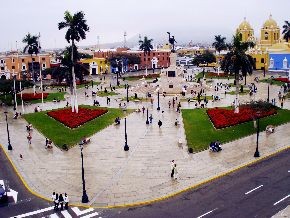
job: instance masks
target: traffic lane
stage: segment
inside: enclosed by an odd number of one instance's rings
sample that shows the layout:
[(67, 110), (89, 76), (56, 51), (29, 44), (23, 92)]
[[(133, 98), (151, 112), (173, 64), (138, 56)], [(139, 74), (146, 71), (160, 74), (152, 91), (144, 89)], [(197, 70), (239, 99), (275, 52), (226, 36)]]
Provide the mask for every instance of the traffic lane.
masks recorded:
[[(268, 196), (269, 202), (264, 201), (265, 196), (257, 200), (263, 202), (261, 208), (259, 203), (257, 205), (251, 201), (245, 201), (246, 207), (251, 206), (249, 207), (259, 208), (260, 213), (273, 215), (284, 207), (282, 205), (278, 205), (274, 208), (271, 206), (277, 197), (282, 197), (287, 193), (289, 181), (288, 182), (289, 175), (288, 171), (289, 167), (290, 151), (288, 150), (282, 153), (281, 153), (276, 156), (248, 167), (205, 185), (197, 189), (188, 192), (165, 201), (150, 205), (150, 207), (146, 206), (121, 210), (119, 212), (124, 217), (144, 217), (148, 216), (157, 217), (163, 217), (164, 214), (171, 216), (188, 217), (198, 217), (210, 211), (213, 211), (206, 217), (217, 216), (222, 213), (228, 217), (230, 217), (234, 214), (239, 217), (244, 217), (242, 213), (248, 213), (247, 208), (240, 210), (236, 210), (236, 208), (242, 208), (239, 206), (241, 201), (245, 200), (245, 193), (263, 183), (264, 185), (261, 190), (255, 190), (258, 191), (263, 191), (265, 186), (271, 190), (271, 185), (275, 183), (282, 192), (277, 191), (275, 195), (270, 193), (273, 199)], [(279, 180), (286, 182), (279, 185)], [(255, 214), (255, 209), (250, 210), (250, 212)], [(254, 192), (249, 194), (254, 194)]]
[[(10, 196), (8, 205), (1, 205), (0, 208), (0, 217), (2, 218), (14, 216), (22, 213), (31, 211), (33, 209), (40, 209), (44, 207), (47, 207), (52, 205), (52, 203), (46, 201), (33, 195), (27, 190), (18, 176), (14, 170), (2, 149), (0, 149), (0, 179), (3, 180), (7, 180), (10, 188), (18, 192), (16, 204)], [(14, 152), (16, 151), (11, 151)]]

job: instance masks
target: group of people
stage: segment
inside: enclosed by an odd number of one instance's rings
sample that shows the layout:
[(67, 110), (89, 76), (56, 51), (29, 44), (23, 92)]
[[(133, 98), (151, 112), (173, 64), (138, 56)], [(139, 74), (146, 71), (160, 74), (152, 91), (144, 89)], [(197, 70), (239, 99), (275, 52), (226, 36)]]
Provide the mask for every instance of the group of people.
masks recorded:
[(54, 210), (58, 210), (60, 205), (60, 210), (66, 209), (67, 211), (68, 207), (69, 199), (67, 194), (66, 192), (63, 196), (63, 194), (60, 194), (53, 192), (52, 197), (51, 197), (54, 203)]
[(211, 142), (210, 145), (210, 150), (212, 150), (214, 152), (218, 152), (222, 150), (221, 146), (219, 145), (222, 144), (218, 141), (213, 141), (215, 142)]
[(46, 138), (45, 147), (45, 149), (51, 149), (52, 147), (52, 141), (50, 139)]

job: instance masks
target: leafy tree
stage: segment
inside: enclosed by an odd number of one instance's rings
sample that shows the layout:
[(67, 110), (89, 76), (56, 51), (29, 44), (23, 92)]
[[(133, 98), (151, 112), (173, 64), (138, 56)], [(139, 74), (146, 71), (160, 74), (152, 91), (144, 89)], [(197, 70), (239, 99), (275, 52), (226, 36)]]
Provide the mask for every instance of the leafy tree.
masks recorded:
[(198, 66), (200, 64), (205, 64), (212, 63), (216, 61), (216, 59), (215, 55), (211, 52), (207, 50), (206, 49), (205, 53), (195, 56), (193, 60), (193, 64)]
[(216, 51), (220, 52), (219, 53), (219, 55), (222, 50), (226, 50), (227, 48), (226, 41), (225, 43), (226, 38), (221, 36), (222, 35), (216, 35), (215, 37), (215, 41), (212, 45), (215, 47)]
[[(82, 11), (78, 12), (73, 15), (70, 12), (66, 11), (64, 15), (64, 21), (59, 23), (58, 24), (58, 29), (60, 30), (64, 28), (68, 28), (66, 33), (65, 38), (69, 44), (71, 41), (71, 48), (74, 49), (75, 41), (79, 42), (81, 39), (85, 39), (86, 37), (86, 32), (89, 31), (89, 28), (84, 17), (84, 13)], [(76, 90), (76, 81), (74, 69), (74, 63), (75, 65), (73, 54), (74, 56), (74, 52), (72, 50), (71, 54), (72, 68), (72, 76), (73, 86), (71, 102), (72, 108), (72, 112), (76, 111), (77, 114), (78, 112), (78, 106)]]
[(88, 54), (84, 53), (79, 53), (80, 59), (89, 59), (93, 58), (93, 55)]
[(226, 54), (222, 62), (222, 63), (221, 67), (223, 71), (227, 73), (233, 74), (235, 75), (236, 91), (235, 109), (235, 113), (239, 113), (239, 109), (238, 105), (239, 99), (239, 85), (240, 71), (244, 75), (248, 74), (252, 74), (253, 68), (253, 62), (246, 53), (246, 52), (249, 48), (254, 47), (254, 43), (252, 42), (242, 42), (242, 35), (238, 32), (234, 37), (233, 35), (233, 40), (231, 44), (232, 49)]
[(290, 36), (290, 23), (287, 21), (286, 20), (284, 26), (283, 24), (283, 29), (282, 34), (284, 34), (283, 38), (288, 42), (289, 42)]
[(34, 86), (33, 85), (34, 93), (35, 95), (35, 78), (36, 76), (34, 70), (34, 62), (32, 57), (34, 53), (36, 55), (36, 57), (40, 50), (39, 43), (39, 38), (38, 36), (34, 36), (29, 33), (23, 38), (22, 42), (26, 44), (26, 46), (24, 48), (23, 52), (26, 53), (26, 52), (31, 55), (32, 63), (32, 75)]
[(140, 45), (139, 49), (143, 51), (144, 51), (144, 52), (146, 63), (145, 72), (147, 77), (147, 55), (151, 53), (150, 52), (153, 48), (152, 44), (151, 44), (153, 40), (154, 39), (149, 39), (147, 38), (149, 37), (145, 36), (143, 41), (141, 40), (139, 41)]

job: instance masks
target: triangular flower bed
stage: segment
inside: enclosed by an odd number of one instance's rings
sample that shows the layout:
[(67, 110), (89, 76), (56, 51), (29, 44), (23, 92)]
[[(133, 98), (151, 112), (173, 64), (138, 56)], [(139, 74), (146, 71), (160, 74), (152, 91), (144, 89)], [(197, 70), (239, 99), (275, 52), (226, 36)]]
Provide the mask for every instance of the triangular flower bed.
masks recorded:
[[(257, 111), (249, 106), (242, 106), (244, 107), (240, 107), (239, 113), (234, 113), (234, 109), (218, 108), (207, 109), (207, 113), (215, 128), (219, 129), (227, 127), (232, 126), (246, 122), (251, 121), (255, 118), (257, 118), (256, 112)], [(261, 112), (260, 113), (259, 118), (260, 118), (272, 115), (277, 113), (276, 109), (274, 108), (269, 108), (271, 109), (259, 111)]]
[[(22, 96), (23, 101), (30, 101), (35, 100), (42, 99), (42, 93), (23, 93)], [(43, 98), (46, 99), (48, 97), (49, 93), (43, 93)], [(21, 94), (17, 94), (17, 97), (20, 98), (21, 96)]]
[(67, 108), (59, 109), (58, 110), (54, 110), (47, 112), (48, 115), (58, 121), (62, 123), (66, 126), (70, 128), (75, 128), (80, 126), (87, 122), (96, 118), (108, 112), (108, 110), (106, 109), (101, 109), (97, 108), (95, 109), (79, 107), (78, 113), (72, 112), (71, 106)]

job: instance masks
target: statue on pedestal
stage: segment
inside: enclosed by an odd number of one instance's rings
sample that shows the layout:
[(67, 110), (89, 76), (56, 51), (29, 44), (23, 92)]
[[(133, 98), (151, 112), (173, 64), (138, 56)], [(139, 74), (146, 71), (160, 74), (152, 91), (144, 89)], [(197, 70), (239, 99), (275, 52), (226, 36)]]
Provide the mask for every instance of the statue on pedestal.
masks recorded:
[(175, 50), (175, 43), (177, 43), (173, 35), (171, 38), (170, 32), (167, 32), (167, 33), (169, 36), (169, 43), (171, 44), (172, 48), (171, 52), (173, 52), (174, 54)]

